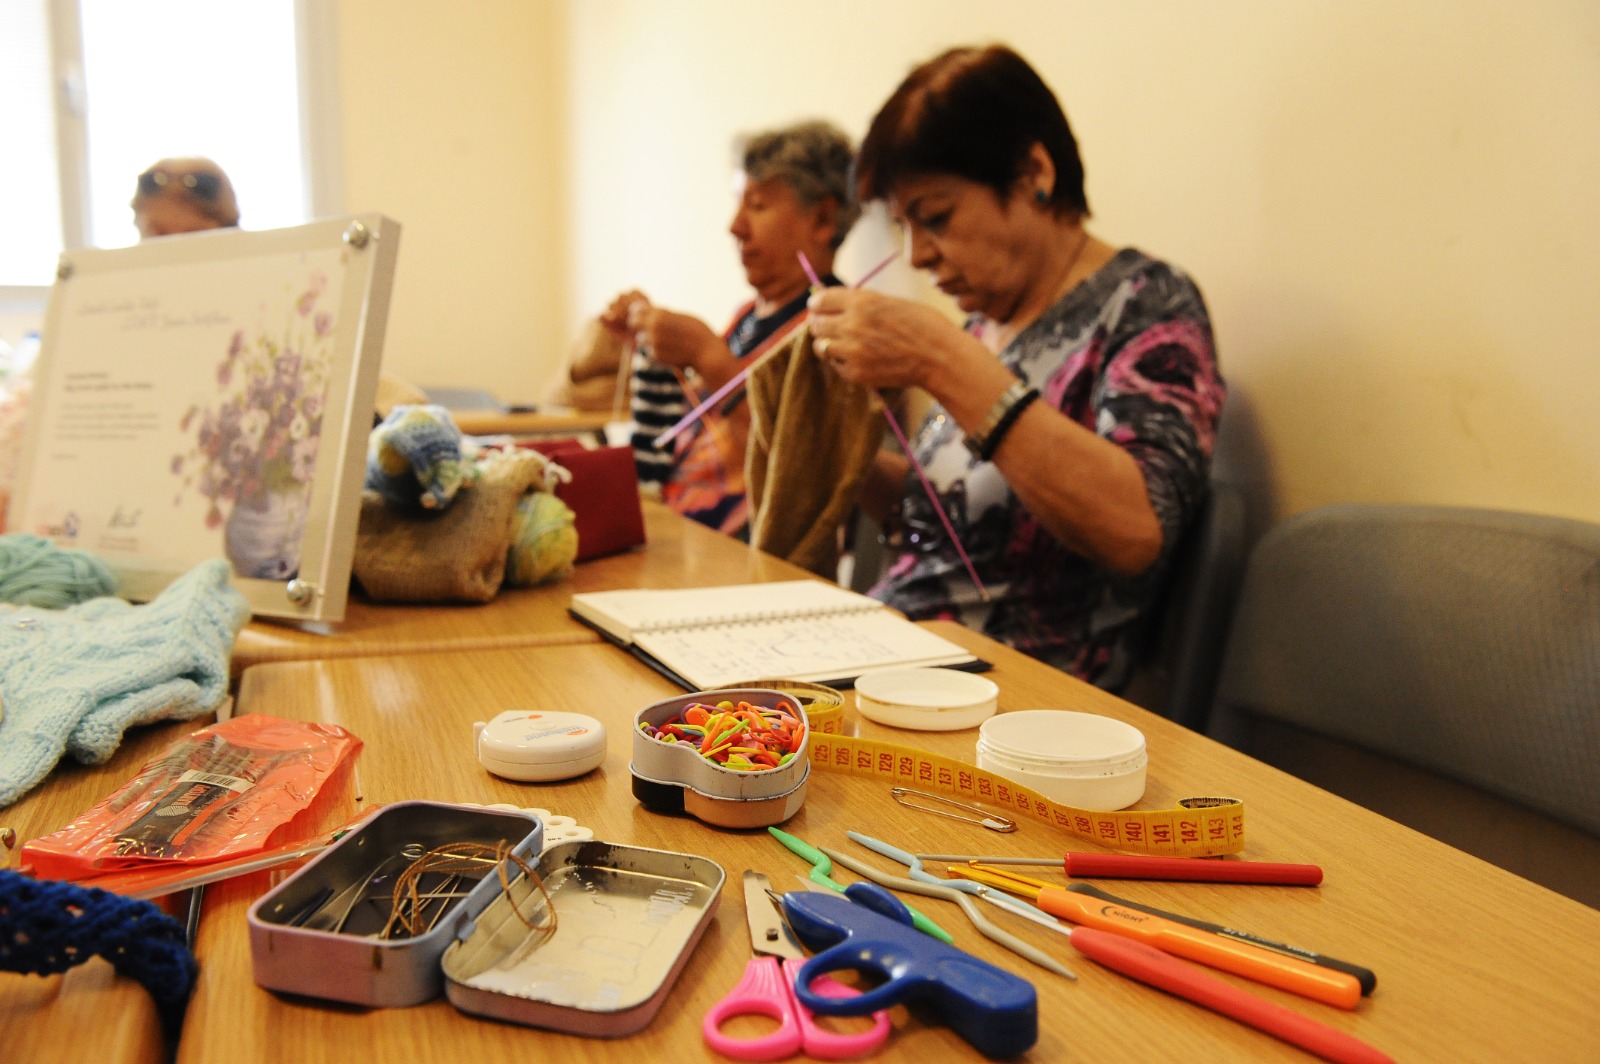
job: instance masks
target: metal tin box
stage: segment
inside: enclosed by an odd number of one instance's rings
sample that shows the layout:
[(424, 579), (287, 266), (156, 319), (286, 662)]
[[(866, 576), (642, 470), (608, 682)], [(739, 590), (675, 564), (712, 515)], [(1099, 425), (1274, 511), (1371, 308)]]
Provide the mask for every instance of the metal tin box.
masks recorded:
[(440, 885), (443, 873), (432, 873), (433, 910), (422, 908), (428, 930), (413, 937), (379, 937), (391, 920), (395, 879), (409, 863), (437, 847), (460, 843), (507, 846), (530, 864), (538, 860), (542, 844), (542, 823), (535, 817), (522, 813), (423, 801), (404, 801), (376, 810), (336, 843), (253, 904), (247, 915), (254, 982), (267, 989), (375, 1007), (411, 1006), (437, 997), (443, 988), (438, 959), (461, 928), (503, 890), (493, 863), (483, 863), (483, 877), (446, 890)]
[(441, 959), (448, 999), (461, 1011), (507, 1021), (592, 1036), (619, 1037), (641, 1030), (656, 1015), (716, 910), (725, 877), (722, 867), (707, 858), (596, 841), (558, 844), (546, 851), (538, 867), (544, 890), (520, 876), (495, 898)]
[[(630, 765), (634, 796), (652, 811), (670, 813), (685, 812), (710, 825), (733, 828), (757, 828), (780, 824), (794, 815), (802, 807), (809, 773), (810, 726), (806, 712), (795, 697), (772, 689), (751, 687), (714, 690), (688, 694), (652, 704), (636, 714), (633, 729), (633, 756)], [(791, 762), (778, 768), (747, 771), (726, 768), (702, 756), (693, 744), (662, 742), (641, 732), (641, 722), (658, 727), (678, 716), (694, 704), (742, 701), (771, 707), (783, 701), (795, 707), (795, 714), (808, 728)]]

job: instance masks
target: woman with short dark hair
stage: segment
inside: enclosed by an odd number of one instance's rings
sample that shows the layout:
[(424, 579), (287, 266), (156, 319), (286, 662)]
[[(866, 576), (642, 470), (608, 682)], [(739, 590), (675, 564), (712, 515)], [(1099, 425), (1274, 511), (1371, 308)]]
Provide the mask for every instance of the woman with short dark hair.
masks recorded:
[(1090, 234), (1082, 164), (1068, 121), (1053, 93), (1028, 63), (1007, 47), (953, 49), (916, 68), (879, 110), (858, 152), (855, 175), (859, 197), (883, 200), (906, 234), (910, 257), (968, 316), (964, 330), (924, 305), (863, 290), (831, 289), (812, 297), (814, 350), (849, 380), (878, 388), (922, 387), (937, 403), (912, 443), (989, 598), (975, 585), (903, 456), (879, 456), (862, 500), (896, 531), (900, 551), (872, 593), (916, 619), (951, 618), (1086, 679), (1115, 687), (1124, 677), (1128, 637), (1155, 597), (1181, 534), (1203, 502), (1217, 418), (1225, 395), (1201, 292), (1182, 272), (1133, 248), (1114, 248)]

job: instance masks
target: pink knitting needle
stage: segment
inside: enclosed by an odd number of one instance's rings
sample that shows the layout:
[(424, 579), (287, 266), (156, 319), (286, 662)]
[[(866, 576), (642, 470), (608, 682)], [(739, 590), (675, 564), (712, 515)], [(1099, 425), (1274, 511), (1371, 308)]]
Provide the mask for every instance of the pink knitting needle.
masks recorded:
[[(779, 345), (746, 366), (676, 423), (654, 438), (653, 445), (656, 449), (664, 448), (673, 439), (691, 426), (722, 399), (741, 385), (749, 375), (765, 361), (783, 348)], [(889, 265), (899, 254), (898, 249), (881, 261), (854, 283), (851, 287), (861, 287)], [(798, 253), (804, 269), (813, 285), (820, 288), (821, 284), (803, 253)]]
[[(888, 404), (876, 389), (869, 389), (877, 400), (887, 422), (920, 482), (945, 531), (984, 602), (991, 602), (991, 597), (978, 575), (932, 485)], [(823, 287), (803, 252), (797, 252), (802, 266), (808, 277), (817, 288)]]

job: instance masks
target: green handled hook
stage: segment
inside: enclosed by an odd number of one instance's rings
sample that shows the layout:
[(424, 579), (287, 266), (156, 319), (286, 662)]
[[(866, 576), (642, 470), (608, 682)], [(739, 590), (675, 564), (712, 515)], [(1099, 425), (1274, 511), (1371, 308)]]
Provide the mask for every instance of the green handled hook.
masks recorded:
[[(775, 827), (768, 827), (769, 833), (790, 851), (810, 863), (812, 867), (808, 877), (811, 881), (837, 893), (844, 893), (845, 887), (832, 878), (833, 862), (829, 856), (798, 838)], [(907, 905), (915, 928), (947, 944), (953, 944), (953, 937), (924, 914)]]

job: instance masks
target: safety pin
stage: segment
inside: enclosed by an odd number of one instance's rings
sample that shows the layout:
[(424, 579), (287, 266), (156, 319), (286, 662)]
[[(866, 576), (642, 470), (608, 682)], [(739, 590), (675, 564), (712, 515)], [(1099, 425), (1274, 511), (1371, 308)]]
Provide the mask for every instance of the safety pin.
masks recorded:
[[(981, 808), (940, 795), (903, 787), (892, 787), (891, 797), (900, 804), (909, 808), (980, 826), (1001, 833), (1012, 832), (1017, 829), (1016, 821), (996, 814), (992, 814)], [(977, 814), (977, 818), (965, 816), (909, 801), (908, 796), (945, 804), (968, 813)]]

